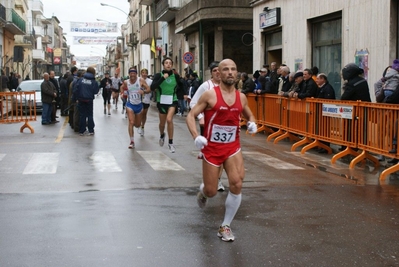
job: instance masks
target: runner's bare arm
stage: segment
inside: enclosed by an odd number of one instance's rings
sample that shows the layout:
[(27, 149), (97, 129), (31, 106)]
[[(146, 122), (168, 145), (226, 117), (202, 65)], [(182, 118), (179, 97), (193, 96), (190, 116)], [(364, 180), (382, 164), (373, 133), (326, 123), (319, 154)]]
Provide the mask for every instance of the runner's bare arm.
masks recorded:
[(190, 111), (187, 116), (186, 121), (186, 123), (191, 134), (194, 140), (198, 135), (199, 135), (197, 129), (195, 118), (209, 106), (209, 100), (212, 94), (212, 92), (211, 91), (207, 91), (202, 94), (197, 103)]
[(141, 87), (145, 89), (144, 92), (146, 94), (150, 93), (151, 91), (150, 87), (148, 85), (144, 79), (142, 78), (140, 78), (140, 81)]

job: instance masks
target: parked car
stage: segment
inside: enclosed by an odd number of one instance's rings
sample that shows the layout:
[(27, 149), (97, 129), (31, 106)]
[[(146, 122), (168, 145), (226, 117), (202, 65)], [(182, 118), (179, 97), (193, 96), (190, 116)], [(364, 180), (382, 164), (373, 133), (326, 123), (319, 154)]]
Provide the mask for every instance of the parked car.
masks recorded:
[[(43, 81), (44, 80), (25, 80), (20, 83), (16, 90), (18, 92), (29, 92), (33, 91), (35, 92), (36, 106), (36, 112), (38, 113), (42, 113), (43, 107), (41, 99), (41, 85)], [(23, 101), (23, 105), (27, 107), (31, 104), (23, 97), (22, 99), (20, 98), (17, 99), (18, 102)]]

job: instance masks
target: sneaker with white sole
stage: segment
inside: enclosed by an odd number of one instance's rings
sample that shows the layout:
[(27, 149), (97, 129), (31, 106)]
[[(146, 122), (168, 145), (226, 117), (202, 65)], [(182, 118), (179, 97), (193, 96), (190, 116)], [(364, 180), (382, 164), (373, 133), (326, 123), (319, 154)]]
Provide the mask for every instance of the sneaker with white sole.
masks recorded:
[(207, 200), (207, 198), (200, 192), (198, 192), (197, 197), (197, 201), (198, 205), (200, 208), (204, 208), (206, 204)]
[(230, 226), (226, 225), (222, 226), (220, 226), (217, 235), (220, 238), (224, 241), (227, 242), (233, 242), (235, 238), (231, 230)]
[(217, 190), (221, 192), (225, 191), (225, 188), (222, 183), (220, 177), (218, 180), (218, 189)]
[(160, 137), (159, 142), (159, 144), (162, 148), (164, 145), (165, 137)]
[(129, 147), (127, 148), (132, 149), (135, 147), (134, 141), (131, 141)]
[(168, 144), (169, 151), (172, 153), (175, 153), (175, 148), (173, 144)]
[(136, 129), (138, 130), (137, 131), (140, 136), (144, 136), (144, 128), (140, 127)]

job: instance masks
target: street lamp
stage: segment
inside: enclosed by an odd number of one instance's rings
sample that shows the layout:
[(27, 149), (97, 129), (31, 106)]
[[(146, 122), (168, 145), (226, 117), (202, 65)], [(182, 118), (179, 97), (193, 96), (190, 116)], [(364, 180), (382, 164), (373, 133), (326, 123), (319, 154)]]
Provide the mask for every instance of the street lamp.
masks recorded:
[[(123, 10), (119, 8), (118, 7), (103, 3), (100, 3), (101, 6), (105, 6), (109, 7), (114, 8), (124, 13), (129, 19), (131, 23), (131, 33), (133, 37), (134, 31), (133, 33), (134, 22), (130, 15)], [(130, 66), (134, 66), (134, 53), (133, 48), (131, 52), (132, 56), (132, 65)], [(135, 44), (136, 43), (132, 43), (131, 46), (133, 47)], [(131, 41), (133, 40), (128, 40)]]

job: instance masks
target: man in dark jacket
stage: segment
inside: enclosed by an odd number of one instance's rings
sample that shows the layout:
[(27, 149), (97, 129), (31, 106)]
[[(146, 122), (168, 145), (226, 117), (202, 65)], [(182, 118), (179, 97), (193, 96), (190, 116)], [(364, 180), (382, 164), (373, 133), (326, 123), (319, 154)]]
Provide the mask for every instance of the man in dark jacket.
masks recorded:
[(45, 72), (43, 76), (44, 80), (41, 85), (41, 98), (43, 106), (42, 117), (42, 125), (46, 125), (51, 124), (52, 100), (53, 101), (57, 94), (56, 89), (53, 84), (49, 80), (49, 74)]
[(363, 70), (353, 63), (348, 63), (342, 70), (342, 76), (345, 82), (343, 88), (344, 92), (341, 97), (341, 100), (350, 100), (355, 101), (359, 100), (367, 102), (371, 102), (369, 87), (367, 81), (359, 75), (363, 74)]
[(316, 82), (319, 88), (319, 92), (317, 98), (330, 99), (335, 99), (335, 91), (333, 87), (329, 83), (327, 77), (324, 73), (319, 73), (316, 78)]
[(241, 92), (245, 94), (249, 93), (253, 93), (256, 87), (256, 86), (254, 82), (251, 78), (249, 78), (248, 74), (246, 72), (242, 72), (241, 74), (241, 78), (243, 83), (242, 90)]
[(52, 112), (51, 117), (51, 121), (54, 123), (60, 122), (56, 120), (56, 114), (57, 108), (60, 102), (59, 91), (59, 85), (58, 81), (55, 77), (55, 73), (54, 71), (50, 71), (49, 77), (49, 81), (53, 84), (56, 89), (57, 96), (56, 97), (53, 102)]
[(94, 125), (95, 127), (93, 116), (93, 100), (98, 92), (99, 88), (97, 81), (95, 79), (95, 69), (92, 67), (88, 67), (86, 72), (83, 77), (78, 80), (74, 86), (73, 91), (73, 99), (76, 99), (78, 101), (79, 117), (79, 132), (82, 137), (86, 131), (86, 118), (87, 120), (87, 126), (89, 131), (89, 135), (94, 135)]
[(305, 69), (303, 72), (303, 79), (304, 81), (302, 86), (296, 96), (294, 93), (294, 97), (296, 97), (300, 99), (303, 99), (309, 97), (316, 97), (318, 92), (318, 88), (316, 84), (312, 78), (312, 71), (309, 69)]
[(68, 116), (68, 112), (66, 110), (68, 106), (68, 91), (67, 82), (68, 76), (71, 74), (68, 72), (66, 72), (62, 77), (60, 81), (60, 97), (61, 101), (60, 105), (61, 111), (61, 116)]

